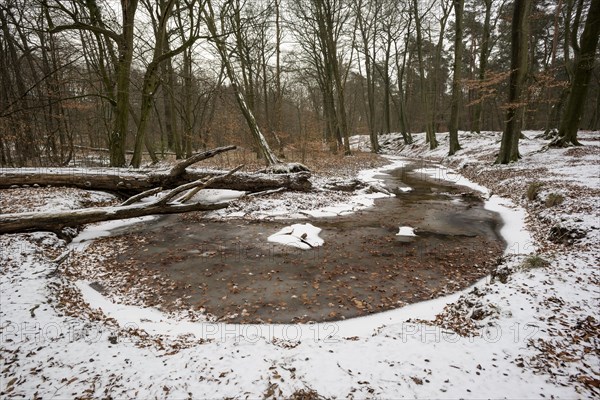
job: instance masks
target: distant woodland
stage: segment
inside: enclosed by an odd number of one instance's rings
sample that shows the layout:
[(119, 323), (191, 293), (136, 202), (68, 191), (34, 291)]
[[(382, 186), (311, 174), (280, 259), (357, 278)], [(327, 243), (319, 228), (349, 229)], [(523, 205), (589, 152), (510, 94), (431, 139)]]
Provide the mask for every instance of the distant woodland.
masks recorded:
[(89, 148), (104, 155), (106, 166), (137, 166), (168, 157), (182, 159), (208, 148), (233, 144), (250, 150), (270, 165), (281, 161), (289, 151), (351, 153), (348, 137), (358, 134), (370, 136), (372, 149), (377, 152), (379, 135), (399, 131), (408, 145), (414, 132), (425, 132), (430, 148), (438, 145), (435, 133), (450, 132), (450, 154), (460, 149), (459, 131), (504, 131), (499, 163), (518, 159), (517, 139), (523, 129), (540, 130), (557, 145), (577, 144), (576, 129), (600, 130), (600, 67), (597, 61), (600, 0), (122, 0), (2, 0), (0, 8), (0, 167), (67, 166), (79, 152)]

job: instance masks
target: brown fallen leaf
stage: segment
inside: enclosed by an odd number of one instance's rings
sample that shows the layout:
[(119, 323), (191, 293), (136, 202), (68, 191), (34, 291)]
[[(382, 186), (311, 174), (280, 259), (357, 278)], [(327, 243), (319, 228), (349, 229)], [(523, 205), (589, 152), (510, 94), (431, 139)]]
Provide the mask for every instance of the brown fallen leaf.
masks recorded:
[(423, 380), (417, 377), (411, 377), (411, 378), (416, 384), (421, 385), (423, 384)]

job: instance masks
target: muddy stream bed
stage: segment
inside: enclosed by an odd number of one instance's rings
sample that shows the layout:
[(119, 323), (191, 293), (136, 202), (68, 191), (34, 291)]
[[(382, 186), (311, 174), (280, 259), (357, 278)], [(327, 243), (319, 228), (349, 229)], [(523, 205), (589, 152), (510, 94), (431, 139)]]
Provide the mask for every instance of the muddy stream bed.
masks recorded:
[[(151, 304), (168, 311), (176, 308), (202, 310), (224, 321), (243, 323), (282, 323), (337, 320), (386, 310), (451, 293), (466, 287), (488, 274), (502, 254), (504, 243), (498, 233), (502, 222), (498, 214), (484, 209), (483, 199), (471, 189), (434, 179), (413, 171), (418, 166), (410, 164), (377, 177), (383, 180), (387, 189), (396, 193), (396, 197), (376, 200), (375, 206), (352, 214), (336, 217), (265, 221), (234, 219), (222, 221), (201, 220), (195, 221), (177, 216), (162, 217), (150, 222), (120, 229), (116, 234), (140, 238), (127, 251), (121, 252), (108, 264), (116, 268), (126, 263), (129, 269), (161, 276), (171, 282), (169, 286), (144, 287)], [(306, 251), (266, 241), (268, 237), (282, 228), (295, 223), (309, 223), (322, 229), (320, 235), (325, 244)], [(397, 236), (400, 225), (415, 228), (416, 237)], [(97, 290), (104, 291), (102, 281), (92, 284)], [(411, 187), (413, 191), (405, 192), (398, 188)]]

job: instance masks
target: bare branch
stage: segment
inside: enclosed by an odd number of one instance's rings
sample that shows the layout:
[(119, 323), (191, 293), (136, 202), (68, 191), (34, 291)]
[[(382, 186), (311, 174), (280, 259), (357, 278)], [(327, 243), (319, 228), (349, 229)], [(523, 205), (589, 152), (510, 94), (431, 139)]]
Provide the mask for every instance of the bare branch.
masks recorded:
[(163, 189), (162, 187), (158, 187), (143, 192), (139, 194), (133, 196), (128, 199), (124, 202), (119, 205), (124, 206), (125, 206), (133, 204), (139, 201), (144, 198), (154, 195), (161, 192)]
[(218, 154), (228, 151), (236, 149), (236, 146), (230, 145), (209, 150), (205, 152), (197, 154), (182, 161), (177, 164), (170, 170), (169, 175), (170, 177), (175, 178), (185, 173), (185, 169), (191, 165), (203, 160), (213, 157)]

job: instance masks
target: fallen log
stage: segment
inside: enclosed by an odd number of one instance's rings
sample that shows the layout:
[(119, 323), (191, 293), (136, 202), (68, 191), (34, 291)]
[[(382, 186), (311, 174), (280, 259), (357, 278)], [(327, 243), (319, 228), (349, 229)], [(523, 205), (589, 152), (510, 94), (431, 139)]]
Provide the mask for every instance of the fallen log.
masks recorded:
[(177, 196), (188, 191), (196, 191), (227, 178), (241, 168), (241, 166), (222, 175), (199, 180), (176, 187), (152, 202), (138, 203), (143, 199), (159, 192), (162, 188), (154, 188), (135, 196), (118, 206), (88, 208), (56, 212), (28, 212), (22, 213), (0, 214), (0, 234), (17, 233), (36, 231), (48, 231), (53, 232), (63, 238), (63, 228), (78, 226), (90, 223), (151, 215), (181, 213), (193, 211), (206, 211), (224, 208), (228, 206), (229, 202), (212, 203), (194, 202), (186, 205), (185, 200), (189, 200), (185, 194), (179, 198)]
[[(168, 171), (137, 172), (115, 169), (48, 168), (49, 169), (5, 169), (0, 171), (0, 189), (6, 189), (17, 186), (30, 185), (49, 186), (66, 186), (92, 190), (99, 190), (124, 193), (130, 196), (158, 186), (168, 189), (192, 181), (209, 177), (215, 174), (224, 173), (220, 170), (203, 170), (189, 169), (182, 175), (173, 180)], [(309, 191), (312, 187), (309, 171), (289, 174), (240, 173), (213, 184), (212, 188), (237, 190), (251, 192), (258, 192), (282, 188), (298, 191)]]
[[(132, 195), (154, 188), (159, 187), (170, 189), (190, 182), (209, 178), (214, 175), (223, 174), (227, 171), (191, 169), (191, 165), (224, 152), (235, 149), (235, 146), (226, 146), (200, 153), (178, 163), (170, 169), (138, 169), (104, 168), (20, 168), (0, 169), (0, 189), (26, 185), (55, 186), (69, 186), (85, 189), (109, 191)], [(307, 171), (285, 174), (257, 173), (238, 173), (234, 175), (227, 175), (222, 179), (211, 184), (211, 188), (239, 190), (249, 192), (259, 192), (281, 188), (285, 188), (289, 190), (304, 191), (310, 190), (312, 186), (310, 180), (311, 174)]]
[[(211, 188), (226, 189), (230, 189), (249, 192), (260, 192), (282, 188), (297, 191), (308, 191), (312, 189), (312, 184), (309, 179), (311, 176), (311, 172), (297, 172), (299, 173), (281, 174), (253, 173), (239, 173), (222, 180), (210, 186)], [(184, 176), (184, 178), (200, 179), (214, 172), (193, 170), (187, 172)]]
[(0, 234), (19, 233), (38, 231), (47, 231), (57, 233), (60, 237), (64, 228), (82, 225), (90, 223), (105, 221), (138, 217), (150, 215), (181, 213), (193, 211), (206, 211), (219, 209), (227, 207), (230, 203), (226, 202), (209, 204), (197, 202), (190, 204), (157, 204), (153, 203), (137, 204), (127, 206), (88, 208), (58, 212), (36, 212), (5, 214), (0, 214)]

